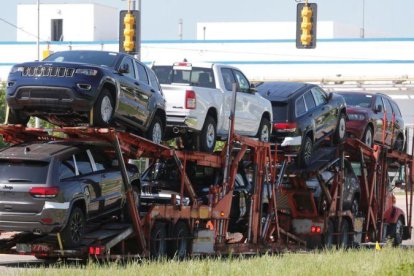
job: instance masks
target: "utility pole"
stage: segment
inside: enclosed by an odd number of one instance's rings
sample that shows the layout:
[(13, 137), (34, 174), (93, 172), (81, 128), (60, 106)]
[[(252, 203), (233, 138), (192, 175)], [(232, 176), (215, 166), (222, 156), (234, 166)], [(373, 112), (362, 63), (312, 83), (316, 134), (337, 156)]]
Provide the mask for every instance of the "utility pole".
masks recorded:
[(365, 0), (362, 0), (362, 27), (360, 31), (360, 38), (365, 38)]
[[(36, 42), (37, 56), (37, 60), (40, 61), (40, 40), (39, 42), (40, 36), (40, 0), (37, 0), (37, 38)], [(40, 127), (40, 120), (37, 116), (35, 119), (35, 127), (38, 128)]]

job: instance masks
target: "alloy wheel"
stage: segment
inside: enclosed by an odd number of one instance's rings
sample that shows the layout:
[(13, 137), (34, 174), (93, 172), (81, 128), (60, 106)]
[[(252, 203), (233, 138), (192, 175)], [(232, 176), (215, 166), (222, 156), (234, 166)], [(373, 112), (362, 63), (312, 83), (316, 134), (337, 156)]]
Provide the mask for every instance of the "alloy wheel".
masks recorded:
[(101, 108), (101, 116), (103, 121), (107, 123), (108, 123), (111, 118), (113, 110), (113, 105), (112, 107), (111, 99), (107, 96), (106, 96), (102, 99)]

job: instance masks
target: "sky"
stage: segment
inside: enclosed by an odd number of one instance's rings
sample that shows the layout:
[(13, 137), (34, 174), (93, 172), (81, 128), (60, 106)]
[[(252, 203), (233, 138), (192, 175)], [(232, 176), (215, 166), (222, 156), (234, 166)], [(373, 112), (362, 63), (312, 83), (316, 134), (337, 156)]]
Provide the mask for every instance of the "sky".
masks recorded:
[[(141, 0), (142, 14), (142, 40), (171, 40), (178, 39), (178, 23), (181, 18), (183, 22), (183, 40), (196, 39), (196, 22), (258, 22), (295, 21), (297, 0), (195, 0)], [(318, 21), (336, 21), (343, 24), (362, 27), (364, 20), (365, 37), (380, 37), (414, 38), (414, 26), (412, 22), (414, 15), (414, 0), (311, 0), (310, 1), (318, 4)], [(3, 21), (16, 25), (16, 10), (17, 4), (35, 4), (37, 0), (1, 0), (0, 19), (0, 41), (16, 41), (16, 29)], [(77, 0), (73, 1), (51, 0), (40, 0), (40, 3), (97, 3), (122, 9), (127, 9), (128, 2), (124, 0)]]

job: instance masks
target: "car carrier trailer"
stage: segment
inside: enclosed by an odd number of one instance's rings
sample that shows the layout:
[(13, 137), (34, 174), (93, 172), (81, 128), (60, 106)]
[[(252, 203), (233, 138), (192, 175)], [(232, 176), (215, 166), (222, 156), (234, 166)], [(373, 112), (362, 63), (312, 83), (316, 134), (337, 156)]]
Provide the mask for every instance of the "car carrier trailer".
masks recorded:
[[(227, 145), (222, 151), (213, 154), (178, 150), (162, 145), (155, 144), (143, 138), (130, 133), (109, 128), (69, 127), (50, 130), (8, 125), (1, 125), (0, 132), (4, 141), (13, 144), (36, 141), (71, 140), (100, 140), (112, 143), (121, 169), (129, 214), (129, 219), (118, 221), (109, 221), (87, 226), (81, 247), (68, 248), (63, 244), (59, 233), (41, 237), (28, 233), (0, 234), (0, 253), (30, 254), (43, 259), (67, 258), (86, 259), (91, 256), (98, 259), (159, 257), (168, 255), (183, 258), (188, 256), (242, 254), (274, 253), (326, 246), (349, 246), (362, 244), (366, 242), (381, 242), (385, 236), (396, 224), (399, 218), (404, 218), (403, 239), (411, 238), (412, 190), (408, 188), (413, 182), (413, 156), (376, 145), (372, 150), (356, 139), (347, 139), (337, 147), (326, 146), (321, 148), (310, 168), (302, 169), (296, 168), (293, 156), (284, 152), (275, 144), (262, 142), (230, 133)], [(179, 198), (172, 196), (169, 203), (153, 203), (144, 211), (137, 207), (125, 165), (128, 159), (144, 158), (155, 160), (173, 160), (180, 175), (181, 182)], [(245, 207), (245, 225), (236, 231), (230, 232), (231, 213), (234, 205), (235, 180), (240, 169), (245, 169), (243, 164), (248, 164), (251, 186)], [(361, 173), (359, 177), (361, 190), (359, 211), (355, 214), (342, 208), (344, 184), (344, 160), (360, 163)], [(394, 165), (405, 169), (407, 218), (392, 205), (387, 206), (388, 170)], [(187, 172), (187, 167), (191, 163), (222, 171), (221, 181), (208, 187), (207, 201), (201, 199)], [(312, 191), (306, 184), (306, 180), (316, 178), (322, 191), (324, 208), (319, 210)], [(323, 179), (323, 172), (328, 170), (332, 172), (332, 180)], [(184, 198), (189, 198), (189, 204), (184, 204)]]

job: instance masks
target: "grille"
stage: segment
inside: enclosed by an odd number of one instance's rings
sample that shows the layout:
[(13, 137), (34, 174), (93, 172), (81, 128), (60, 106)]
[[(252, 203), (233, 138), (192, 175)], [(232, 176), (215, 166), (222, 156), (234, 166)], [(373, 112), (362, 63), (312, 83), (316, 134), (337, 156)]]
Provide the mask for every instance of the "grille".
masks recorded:
[(36, 66), (38, 67), (27, 66), (26, 68), (25, 66), (22, 74), (23, 76), (27, 76), (34, 77), (32, 76), (39, 77), (71, 77), (74, 75), (75, 69), (71, 68), (61, 67), (38, 66)]
[(16, 97), (18, 99), (33, 99), (54, 100), (69, 100), (72, 98), (70, 93), (65, 89), (51, 88), (22, 88), (18, 90)]

